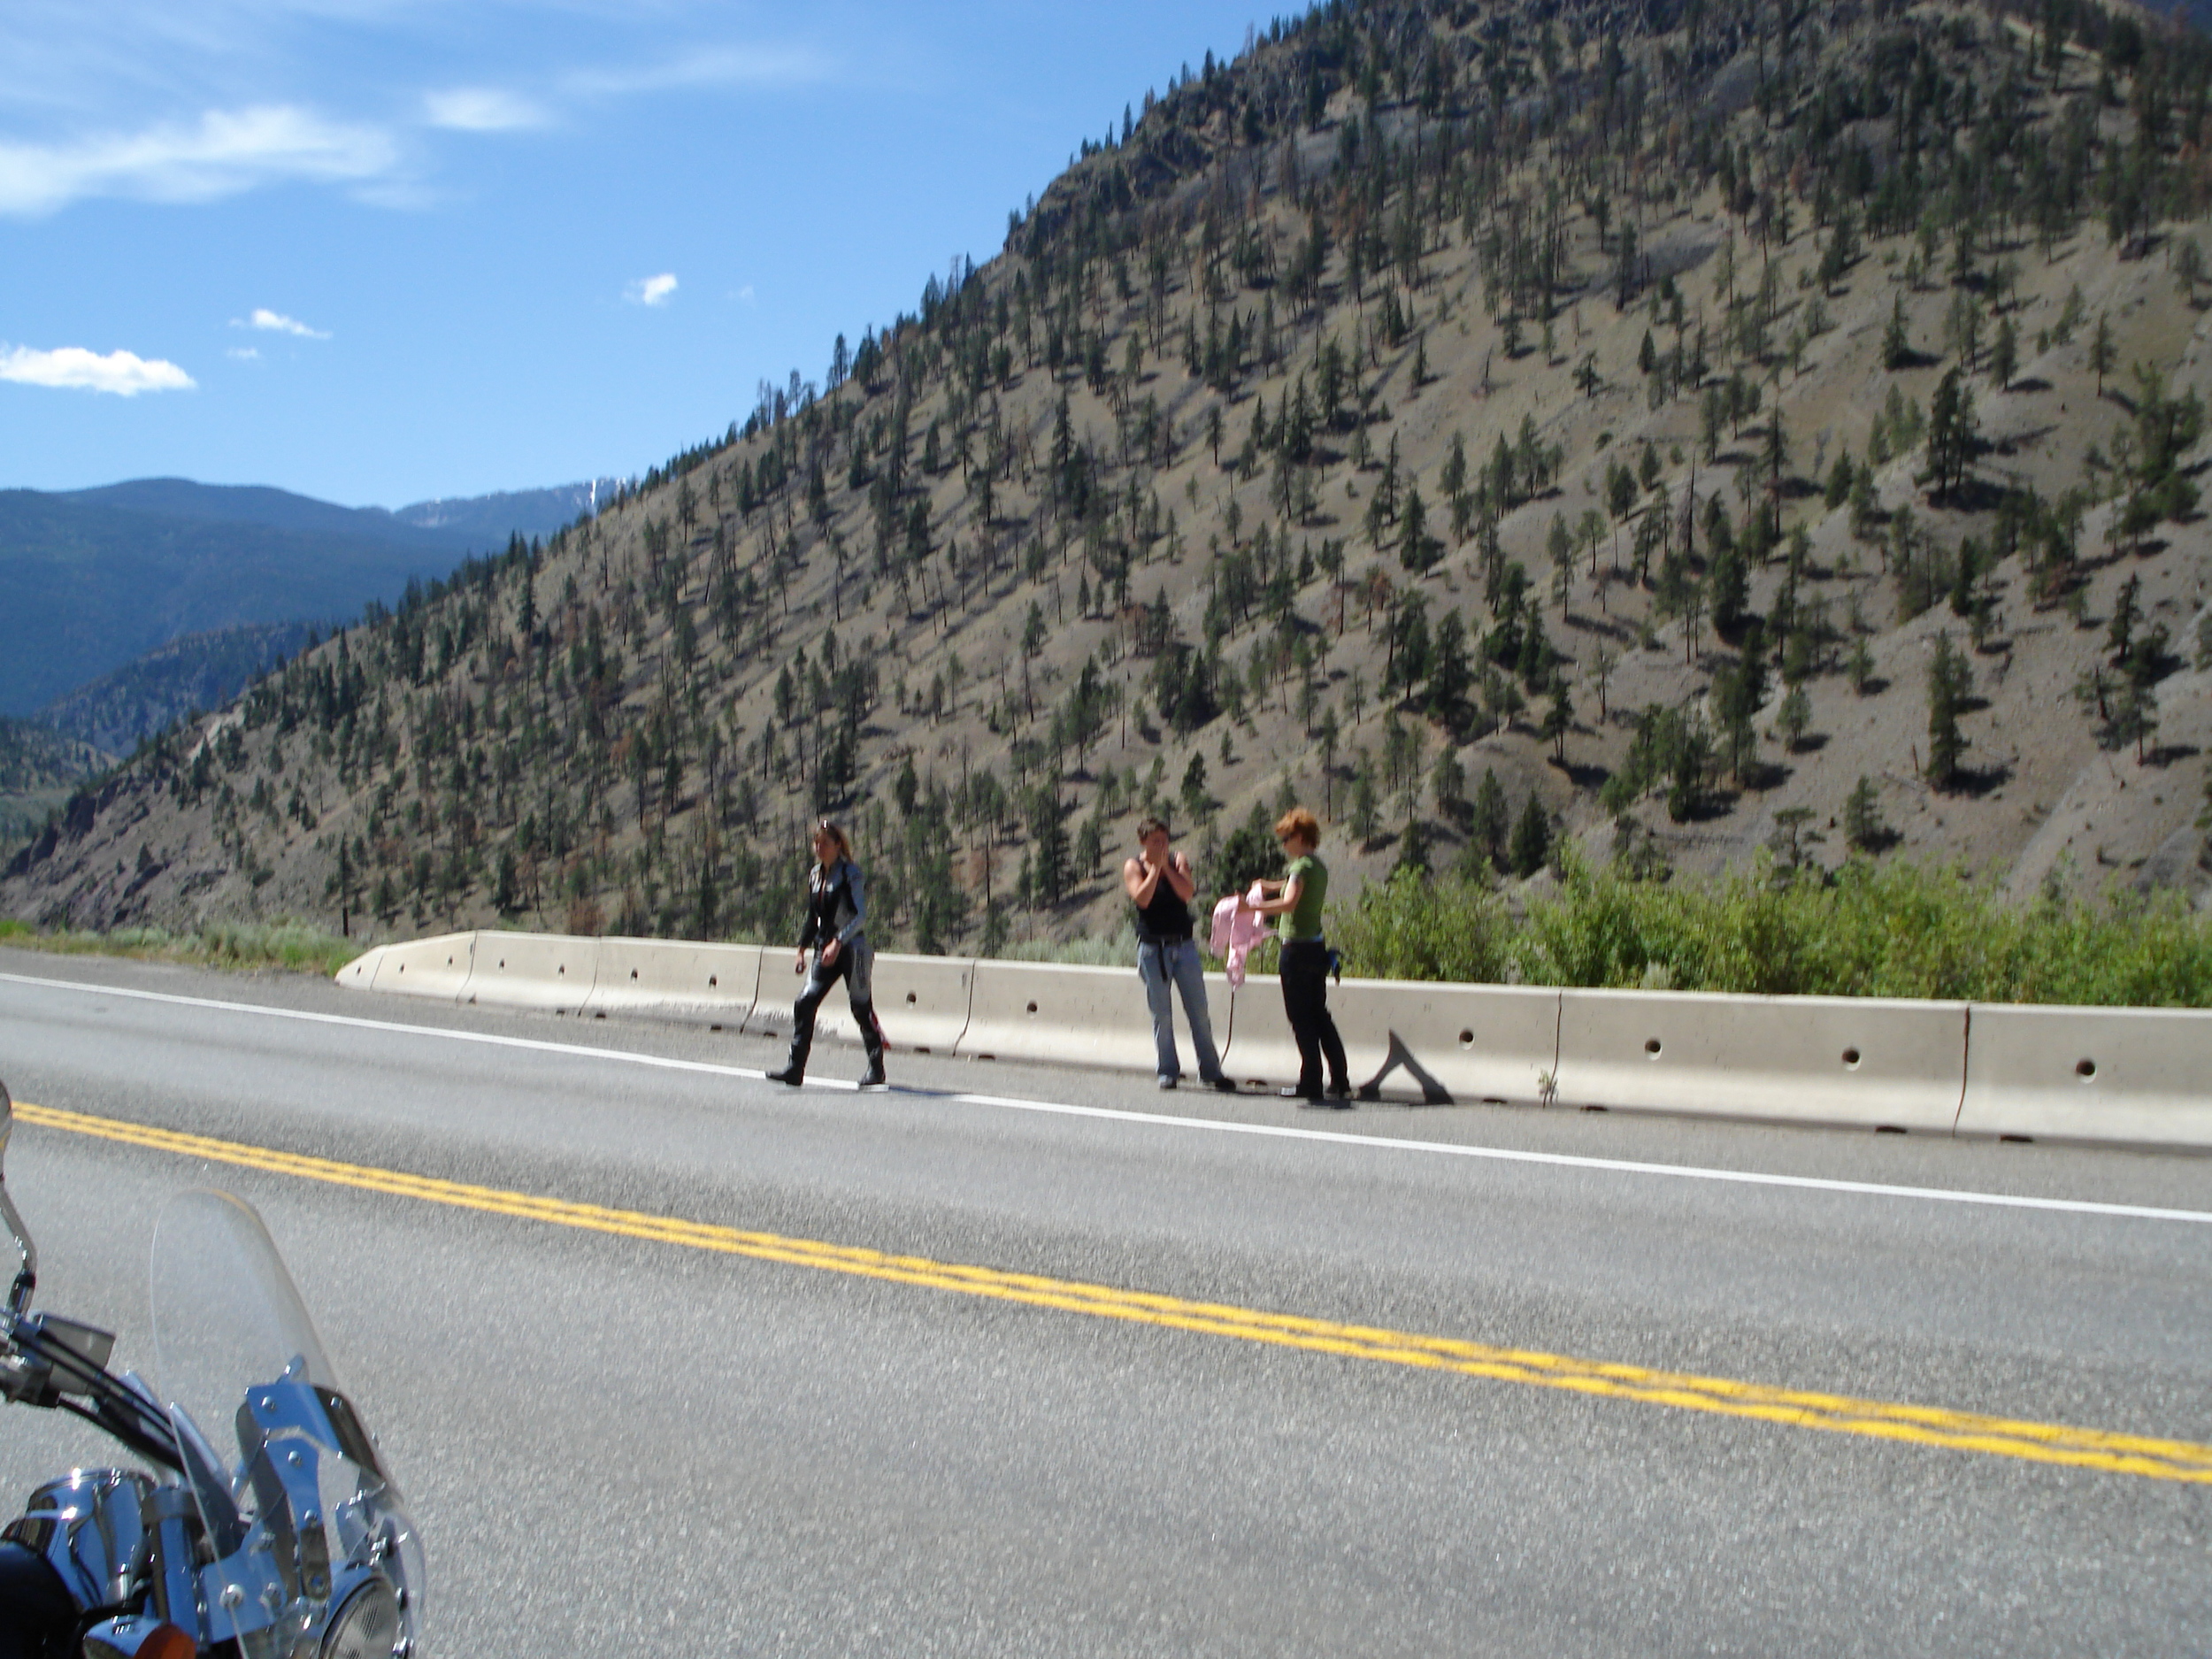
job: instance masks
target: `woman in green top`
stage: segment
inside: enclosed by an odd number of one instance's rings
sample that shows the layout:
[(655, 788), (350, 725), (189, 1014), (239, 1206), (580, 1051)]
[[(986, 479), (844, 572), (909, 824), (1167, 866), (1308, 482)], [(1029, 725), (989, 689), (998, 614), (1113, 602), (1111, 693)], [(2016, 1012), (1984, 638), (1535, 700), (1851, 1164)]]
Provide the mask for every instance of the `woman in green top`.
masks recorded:
[[(1321, 926), (1329, 873), (1316, 854), (1321, 833), (1318, 820), (1302, 806), (1287, 811), (1274, 826), (1289, 864), (1284, 880), (1259, 883), (1263, 897), (1249, 907), (1263, 915), (1283, 915), (1280, 977), (1285, 1009), (1302, 1058), (1298, 1085), (1278, 1091), (1284, 1097), (1348, 1108), (1352, 1101), (1347, 1056), (1325, 1002), (1330, 956)], [(1325, 1056), (1330, 1080), (1325, 1096), (1322, 1064)]]

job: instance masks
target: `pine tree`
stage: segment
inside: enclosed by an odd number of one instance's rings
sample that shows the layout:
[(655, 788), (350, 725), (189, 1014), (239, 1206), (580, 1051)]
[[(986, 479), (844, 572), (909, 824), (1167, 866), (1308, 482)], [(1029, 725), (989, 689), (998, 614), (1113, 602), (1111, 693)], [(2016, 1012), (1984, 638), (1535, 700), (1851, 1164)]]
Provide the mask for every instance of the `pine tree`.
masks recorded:
[(2013, 319), (2008, 314), (2001, 323), (1990, 352), (1990, 370), (1992, 378), (2000, 391), (2009, 391), (2018, 366), (2018, 334)]
[(1932, 786), (1947, 790), (1955, 785), (1960, 774), (1960, 757), (1966, 742), (1957, 726), (1962, 703), (1970, 691), (1970, 672), (1963, 657), (1952, 646), (1947, 631), (1938, 633), (1935, 654), (1928, 670), (1927, 685), (1930, 747), (1927, 776)]
[(1486, 767), (1476, 792), (1469, 830), (1469, 846), (1479, 848), (1494, 869), (1505, 868), (1510, 817), (1508, 801), (1493, 768)]
[(1786, 693), (1777, 716), (1777, 724), (1787, 749), (1793, 753), (1800, 748), (1809, 723), (1811, 711), (1809, 697), (1803, 685), (1793, 685)]
[(1863, 696), (1867, 695), (1872, 681), (1874, 666), (1871, 652), (1863, 636), (1855, 638), (1847, 664), (1847, 676), (1855, 694)]
[(1562, 674), (1555, 676), (1551, 689), (1551, 699), (1542, 723), (1541, 734), (1554, 743), (1555, 758), (1563, 765), (1565, 740), (1571, 729), (1574, 711), (1566, 677)]
[(1715, 556), (1707, 578), (1709, 615), (1715, 631), (1726, 638), (1733, 638), (1747, 615), (1748, 573), (1741, 554), (1732, 545), (1725, 545)]
[(1847, 799), (1842, 816), (1842, 824), (1847, 841), (1851, 847), (1864, 851), (1873, 851), (1887, 835), (1879, 813), (1878, 791), (1870, 778), (1863, 773)]
[(1032, 798), (1029, 817), (1033, 849), (1027, 862), (1032, 901), (1037, 908), (1048, 908), (1058, 903), (1070, 888), (1072, 873), (1070, 843), (1064, 823), (1064, 810), (1055, 786), (1037, 788)]
[(1893, 372), (1908, 367), (1915, 357), (1910, 345), (1901, 288), (1894, 296), (1892, 312), (1885, 331), (1882, 351), (1885, 367)]
[(1371, 757), (1363, 749), (1358, 753), (1349, 803), (1349, 820), (1357, 843), (1363, 848), (1371, 844), (1379, 824), (1379, 802)]
[[(1433, 564), (1436, 547), (1426, 528), (1426, 509), (1417, 487), (1409, 487), (1407, 491), (1400, 519), (1400, 560), (1404, 569), (1417, 574), (1426, 571)], [(1382, 498), (1379, 490), (1376, 500), (1379, 504)]]
[(1457, 824), (1466, 823), (1470, 804), (1465, 796), (1465, 772), (1455, 749), (1448, 741), (1440, 755), (1432, 776), (1432, 791), (1440, 811)]
[(1960, 369), (1954, 368), (1946, 373), (1938, 387), (1932, 403), (1926, 436), (1927, 476), (1938, 496), (1947, 495), (1964, 484), (1971, 471), (1973, 457), (1978, 448), (1978, 433), (1970, 390), (1964, 384)]
[(1532, 790), (1514, 828), (1509, 853), (1513, 874), (1525, 879), (1533, 875), (1543, 867), (1550, 849), (1550, 825), (1538, 796)]

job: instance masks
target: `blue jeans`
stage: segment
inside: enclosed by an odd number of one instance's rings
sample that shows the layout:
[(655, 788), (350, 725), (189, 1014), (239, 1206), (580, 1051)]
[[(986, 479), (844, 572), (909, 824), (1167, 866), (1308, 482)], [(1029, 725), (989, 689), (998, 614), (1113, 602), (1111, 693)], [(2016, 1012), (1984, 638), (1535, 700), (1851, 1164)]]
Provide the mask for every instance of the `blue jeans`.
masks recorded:
[(1179, 989), (1202, 1079), (1210, 1084), (1222, 1075), (1219, 1058), (1211, 1033), (1207, 995), (1199, 949), (1193, 940), (1141, 943), (1138, 966), (1147, 995), (1155, 1038), (1157, 1077), (1164, 1079), (1179, 1078), (1181, 1071), (1174, 1033), (1170, 982)]

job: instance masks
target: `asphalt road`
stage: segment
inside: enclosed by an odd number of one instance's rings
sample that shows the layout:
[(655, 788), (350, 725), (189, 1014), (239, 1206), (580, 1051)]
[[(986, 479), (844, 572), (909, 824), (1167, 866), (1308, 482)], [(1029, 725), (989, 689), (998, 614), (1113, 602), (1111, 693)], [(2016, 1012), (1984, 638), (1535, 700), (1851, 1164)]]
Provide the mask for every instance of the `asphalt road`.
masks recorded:
[[(1155, 1094), (1148, 1079), (894, 1055), (893, 1092), (782, 1088), (733, 1072), (773, 1058), (763, 1042), (637, 1024), (516, 1018), (265, 979), (0, 950), (0, 1074), (20, 1102), (227, 1142), (219, 1158), (19, 1120), (6, 1176), (43, 1252), (41, 1303), (119, 1330), (118, 1363), (153, 1369), (144, 1289), (149, 1239), (164, 1196), (192, 1184), (238, 1191), (265, 1215), (428, 1539), (436, 1653), (933, 1654), (2173, 1654), (2212, 1651), (2212, 1484), (2165, 1478), (2212, 1438), (2212, 1159), (1491, 1108), (1301, 1112), (1270, 1099)], [(0, 1499), (112, 1452), (66, 1419), (0, 1411)], [(2079, 1463), (2039, 1462), (2031, 1431), (1982, 1432), (1950, 1412), (2185, 1443), (2179, 1465), (2078, 1436), (2047, 1442)], [(468, 1184), (415, 1197), (315, 1178), (271, 1153)], [(826, 1048), (818, 1075), (851, 1078), (859, 1056)], [(1873, 1402), (1829, 1412), (1767, 1389)], [(569, 1201), (535, 1217), (507, 1194)]]

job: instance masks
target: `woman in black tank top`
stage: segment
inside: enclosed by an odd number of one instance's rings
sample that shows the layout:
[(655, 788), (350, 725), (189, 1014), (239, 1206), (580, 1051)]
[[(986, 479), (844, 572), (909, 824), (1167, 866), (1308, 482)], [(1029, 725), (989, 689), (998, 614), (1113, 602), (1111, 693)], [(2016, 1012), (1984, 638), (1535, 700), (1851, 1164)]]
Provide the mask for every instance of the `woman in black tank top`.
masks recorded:
[(1157, 1082), (1161, 1089), (1175, 1089), (1182, 1074), (1172, 1022), (1171, 995), (1180, 993), (1202, 1082), (1217, 1089), (1233, 1090), (1234, 1085), (1224, 1074), (1211, 1033), (1206, 988), (1188, 902), (1196, 888), (1187, 859), (1171, 851), (1167, 826), (1156, 818), (1147, 818), (1139, 826), (1140, 856), (1126, 860), (1123, 870), (1125, 887), (1136, 910), (1140, 976), (1146, 990), (1155, 1041)]
[(1194, 931), (1193, 919), (1187, 902), (1167, 879), (1158, 879), (1150, 901), (1138, 910), (1137, 932), (1141, 941), (1164, 942), (1191, 940)]

